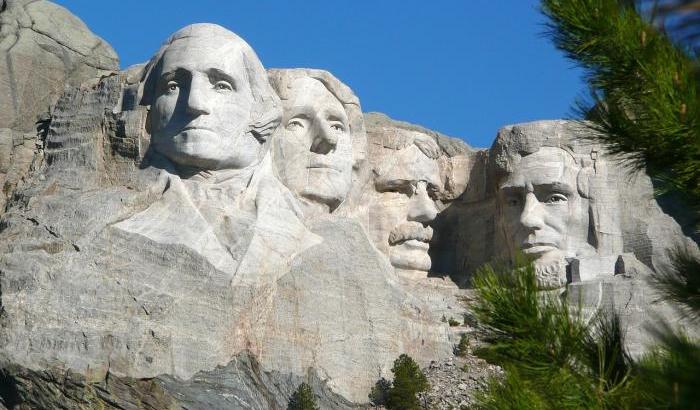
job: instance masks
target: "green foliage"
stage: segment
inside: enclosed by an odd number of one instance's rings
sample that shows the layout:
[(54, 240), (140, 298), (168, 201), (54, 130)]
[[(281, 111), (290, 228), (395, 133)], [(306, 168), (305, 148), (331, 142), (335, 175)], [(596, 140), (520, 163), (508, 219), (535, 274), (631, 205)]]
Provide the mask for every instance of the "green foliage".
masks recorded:
[(655, 328), (655, 333), (661, 342), (653, 352), (643, 357), (638, 364), (637, 390), (639, 394), (634, 407), (643, 408), (687, 409), (697, 408), (700, 402), (700, 391), (697, 380), (699, 373), (698, 363), (700, 363), (700, 345), (688, 339), (684, 334), (673, 331), (667, 324), (662, 323)]
[(388, 395), (391, 388), (391, 382), (382, 377), (375, 384), (372, 388), (370, 393), (368, 397), (373, 405), (386, 405), (388, 399)]
[(542, 10), (550, 18), (549, 31), (554, 43), (585, 70), (592, 93), (594, 105), (585, 108), (592, 125), (599, 133), (594, 137), (612, 152), (629, 158), (637, 168), (644, 169), (667, 191), (676, 191), (685, 195), (689, 205), (696, 206), (700, 203), (700, 106), (698, 100), (698, 86), (693, 70), (694, 62), (685, 51), (678, 48), (652, 26), (641, 18), (630, 1), (608, 0), (542, 0)]
[[(680, 193), (698, 221), (700, 217), (700, 103), (699, 99), (700, 73), (697, 46), (700, 35), (700, 2), (696, 0), (542, 0), (542, 10), (550, 18), (549, 31), (556, 45), (585, 70), (593, 98), (594, 105), (582, 108), (589, 120), (588, 124), (597, 131), (593, 138), (602, 143), (612, 152), (632, 159), (636, 168), (646, 170), (664, 192)], [(640, 360), (628, 377), (635, 393), (628, 396), (625, 405), (634, 408), (694, 408), (700, 401), (700, 345), (661, 321), (656, 324), (655, 332), (659, 343), (655, 351)], [(700, 260), (678, 249), (673, 256), (674, 266), (656, 273), (653, 279), (664, 298), (679, 305), (685, 316), (696, 323), (700, 318)], [(676, 45), (638, 14), (633, 6), (642, 4), (650, 20), (659, 27), (659, 16), (670, 22), (672, 34), (688, 46)], [(593, 374), (616, 380), (625, 377), (617, 364)]]
[(316, 398), (310, 386), (306, 383), (302, 382), (297, 389), (290, 398), (287, 409), (290, 410), (320, 410), (316, 402)]
[(675, 302), (679, 307), (680, 311), (687, 317), (696, 322), (700, 319), (700, 260), (684, 251), (676, 250), (671, 256), (673, 264), (670, 269), (663, 270), (656, 272), (652, 278), (653, 282), (656, 286), (664, 295), (667, 300)]
[(460, 340), (458, 344), (455, 348), (455, 354), (458, 356), (466, 356), (469, 350), (470, 345), (469, 338), (467, 334), (463, 334), (460, 336)]
[(460, 324), (460, 322), (451, 317), (450, 318), (448, 321), (449, 326), (452, 327), (459, 326)]
[(394, 377), (393, 385), (389, 390), (387, 397), (386, 406), (389, 409), (404, 410), (412, 410), (421, 408), (417, 395), (417, 393), (427, 391), (430, 387), (426, 377), (412, 358), (406, 354), (402, 354), (395, 361), (392, 370)]
[(505, 368), (508, 376), (501, 382), (492, 382), (488, 393), (481, 397), (481, 407), (500, 409), (512, 408), (579, 409), (617, 408), (629, 394), (628, 376), (630, 372), (629, 359), (625, 353), (622, 334), (617, 318), (594, 317), (592, 324), (583, 319), (578, 309), (572, 309), (557, 296), (538, 291), (534, 267), (526, 260), (520, 257), (515, 266), (485, 267), (479, 270), (472, 281), (477, 295), (473, 308), (479, 320), (492, 329), (490, 344), (479, 350), (478, 355)]
[(538, 410), (551, 408), (543, 401), (539, 395), (530, 388), (526, 380), (520, 377), (517, 370), (511, 369), (506, 372), (505, 380), (501, 380), (493, 379), (489, 380), (489, 390), (485, 392), (478, 392), (476, 398), (478, 403), (477, 408), (495, 410)]

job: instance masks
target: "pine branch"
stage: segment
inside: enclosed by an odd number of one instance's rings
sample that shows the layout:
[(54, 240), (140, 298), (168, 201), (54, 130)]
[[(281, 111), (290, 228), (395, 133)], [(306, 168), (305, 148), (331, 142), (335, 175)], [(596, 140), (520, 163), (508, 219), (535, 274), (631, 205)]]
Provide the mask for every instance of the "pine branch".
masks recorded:
[(596, 131), (595, 138), (604, 144), (611, 152), (627, 159), (635, 168), (644, 170), (663, 185), (665, 190), (682, 192), (692, 204), (700, 204), (700, 107), (697, 84), (693, 67), (694, 61), (641, 17), (629, 3), (616, 0), (542, 0), (542, 10), (550, 19), (548, 26), (549, 34), (558, 48), (584, 69), (592, 92), (592, 102), (589, 117)]

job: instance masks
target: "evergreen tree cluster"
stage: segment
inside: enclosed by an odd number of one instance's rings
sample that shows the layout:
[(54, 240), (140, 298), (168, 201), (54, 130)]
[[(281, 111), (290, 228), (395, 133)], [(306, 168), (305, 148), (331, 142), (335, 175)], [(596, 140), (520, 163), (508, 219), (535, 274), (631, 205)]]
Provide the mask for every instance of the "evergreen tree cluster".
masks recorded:
[(391, 370), (394, 375), (393, 383), (383, 378), (380, 378), (370, 392), (369, 397), (370, 401), (376, 405), (383, 405), (390, 410), (418, 410), (422, 408), (418, 399), (417, 394), (428, 390), (430, 386), (425, 376), (416, 362), (409, 356), (405, 354), (401, 354), (395, 361)]
[(513, 267), (482, 267), (472, 281), (478, 295), (473, 308), (480, 322), (493, 330), (491, 342), (476, 352), (490, 362), (500, 364), (506, 371), (506, 380), (492, 380), (490, 392), (480, 398), (484, 408), (499, 409), (531, 408), (536, 409), (584, 409), (615, 408), (629, 397), (630, 389), (627, 380), (630, 373), (629, 362), (622, 345), (619, 322), (615, 317), (596, 316), (592, 319), (584, 317), (579, 309), (570, 309), (568, 303), (561, 303), (557, 296), (545, 294), (539, 291), (535, 271), (531, 263), (521, 257)]
[(317, 404), (316, 398), (310, 386), (306, 383), (302, 382), (297, 389), (292, 395), (289, 400), (287, 410), (319, 410), (319, 406)]

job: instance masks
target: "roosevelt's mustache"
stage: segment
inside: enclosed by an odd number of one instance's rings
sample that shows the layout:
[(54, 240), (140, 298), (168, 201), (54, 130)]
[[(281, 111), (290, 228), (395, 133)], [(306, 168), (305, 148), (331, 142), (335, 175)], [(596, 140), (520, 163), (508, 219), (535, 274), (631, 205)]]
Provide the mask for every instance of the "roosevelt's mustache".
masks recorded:
[(426, 227), (422, 224), (418, 222), (408, 222), (403, 224), (402, 224), (393, 229), (389, 236), (389, 244), (394, 245), (409, 240), (416, 240), (428, 243), (432, 238), (433, 234), (433, 230), (430, 226)]

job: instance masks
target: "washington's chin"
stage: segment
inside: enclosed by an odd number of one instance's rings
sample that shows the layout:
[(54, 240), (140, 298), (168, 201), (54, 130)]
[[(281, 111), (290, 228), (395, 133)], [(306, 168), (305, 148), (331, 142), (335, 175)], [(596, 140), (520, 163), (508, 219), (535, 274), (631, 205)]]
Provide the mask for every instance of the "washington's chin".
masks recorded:
[(429, 254), (428, 255), (429, 244), (418, 240), (410, 240), (390, 247), (390, 263), (397, 269), (409, 271), (417, 271), (427, 273), (431, 267), (431, 260)]

